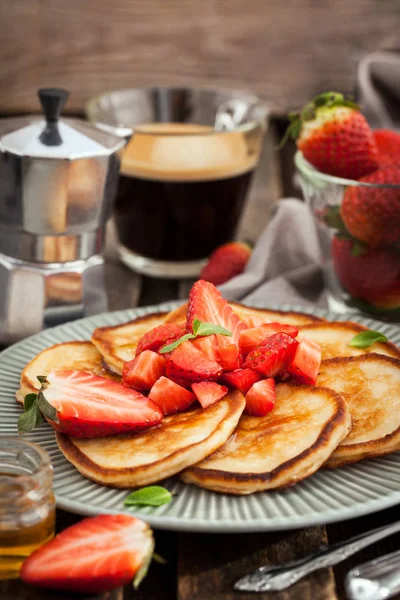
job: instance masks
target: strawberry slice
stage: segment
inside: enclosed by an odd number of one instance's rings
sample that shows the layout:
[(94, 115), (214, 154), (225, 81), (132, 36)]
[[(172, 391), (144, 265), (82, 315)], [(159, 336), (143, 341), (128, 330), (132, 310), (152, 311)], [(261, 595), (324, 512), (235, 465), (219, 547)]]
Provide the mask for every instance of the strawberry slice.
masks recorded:
[(300, 340), (292, 363), (288, 366), (287, 370), (297, 382), (306, 384), (315, 385), (316, 383), (321, 361), (321, 349), (319, 345), (313, 341), (305, 337)]
[(211, 283), (199, 279), (192, 287), (189, 295), (187, 315), (187, 327), (188, 331), (193, 331), (193, 323), (194, 319), (224, 327), (233, 334), (230, 338), (231, 343), (237, 343), (239, 338), (239, 332), (247, 327), (234, 312), (217, 288)]
[[(85, 519), (69, 527), (31, 554), (23, 564), (20, 576), (24, 582), (39, 587), (90, 594), (105, 592), (129, 583), (142, 568), (145, 574), (152, 555), (154, 544), (151, 530), (145, 522), (126, 514), (107, 514)], [(139, 574), (135, 583), (139, 584), (143, 574)]]
[(245, 395), (253, 385), (255, 383), (263, 378), (259, 373), (253, 370), (248, 368), (242, 369), (237, 369), (231, 372), (224, 373), (221, 379), (223, 382), (238, 389)]
[(201, 382), (197, 383), (193, 383), (191, 387), (202, 407), (206, 408), (216, 403), (226, 395), (228, 391), (227, 387), (214, 382)]
[(254, 370), (268, 377), (274, 377), (286, 369), (292, 362), (299, 342), (287, 333), (276, 333), (266, 339), (261, 345), (256, 347), (249, 353), (243, 366)]
[(184, 411), (196, 401), (196, 397), (195, 394), (167, 378), (163, 376), (155, 382), (149, 394), (149, 397), (160, 409), (165, 415), (173, 414), (175, 413)]
[(171, 323), (165, 323), (154, 328), (149, 331), (139, 340), (136, 351), (136, 356), (146, 350), (150, 350), (157, 352), (160, 348), (173, 342), (180, 338), (185, 332), (185, 325), (178, 325)]
[[(146, 428), (158, 424), (164, 416), (157, 405), (135, 390), (128, 389), (121, 383), (112, 381), (96, 375), (74, 370), (64, 370), (48, 374), (35, 401), (37, 407), (44, 415), (55, 430), (79, 438), (90, 438), (113, 435)], [(36, 427), (36, 422), (28, 423), (24, 421), (21, 430), (28, 431)], [(31, 406), (28, 410), (32, 411), (35, 407)], [(26, 412), (20, 418), (26, 417)]]
[(246, 402), (245, 413), (252, 416), (261, 417), (269, 413), (274, 407), (276, 399), (275, 382), (273, 378), (268, 378), (255, 383), (246, 394)]
[(214, 360), (209, 359), (189, 341), (185, 341), (175, 349), (172, 352), (167, 362), (166, 369), (166, 376), (180, 385), (187, 387), (192, 383), (207, 380), (217, 380), (221, 375), (223, 370), (219, 363)]
[(291, 325), (272, 322), (256, 327), (245, 329), (239, 333), (239, 347), (241, 351), (245, 356), (257, 346), (262, 344), (267, 338), (276, 333), (283, 332), (287, 333), (293, 337), (298, 336), (298, 329)]
[(150, 350), (144, 350), (131, 361), (124, 364), (123, 372), (122, 376), (124, 385), (131, 388), (141, 391), (148, 391), (160, 377), (165, 374), (165, 367), (166, 359), (162, 356)]

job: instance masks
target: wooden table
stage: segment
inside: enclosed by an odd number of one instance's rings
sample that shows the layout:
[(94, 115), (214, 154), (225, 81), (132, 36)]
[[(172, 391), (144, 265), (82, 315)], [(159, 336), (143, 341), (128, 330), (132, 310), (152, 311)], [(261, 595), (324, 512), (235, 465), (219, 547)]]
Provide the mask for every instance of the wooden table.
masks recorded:
[[(373, 515), (331, 525), (277, 533), (241, 534), (196, 534), (155, 531), (157, 552), (168, 560), (166, 565), (153, 564), (137, 592), (130, 586), (95, 598), (100, 600), (250, 600), (258, 597), (263, 600), (344, 600), (343, 579), (349, 568), (372, 558), (400, 548), (400, 535), (393, 536), (357, 554), (334, 569), (321, 570), (301, 581), (288, 590), (280, 593), (248, 594), (232, 592), (232, 585), (237, 578), (268, 562), (279, 562), (303, 555), (326, 543), (340, 540), (399, 518), (399, 506)], [(241, 224), (239, 234), (240, 239), (254, 242), (268, 221), (272, 203), (292, 189), (291, 151), (287, 149), (284, 155), (276, 153), (277, 130), (273, 127), (267, 136), (259, 170)], [(154, 280), (133, 274), (119, 262), (115, 252), (115, 240), (111, 222), (108, 234), (106, 276), (111, 310), (158, 303), (166, 300), (186, 297), (191, 282)], [(69, 600), (78, 596), (35, 590), (15, 580), (8, 582), (0, 582), (0, 600)], [(79, 520), (79, 516), (58, 510), (57, 525), (58, 531)]]

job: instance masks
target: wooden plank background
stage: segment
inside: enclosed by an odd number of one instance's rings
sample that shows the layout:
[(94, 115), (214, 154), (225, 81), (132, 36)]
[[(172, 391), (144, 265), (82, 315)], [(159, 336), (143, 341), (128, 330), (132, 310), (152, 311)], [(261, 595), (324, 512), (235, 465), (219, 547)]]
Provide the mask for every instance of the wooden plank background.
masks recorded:
[(64, 86), (72, 92), (68, 107), (69, 111), (80, 112), (89, 97), (106, 90), (136, 86), (160, 84), (219, 86), (230, 88), (246, 88), (269, 99), (275, 114), (281, 114), (305, 101), (313, 94), (328, 88), (349, 91), (353, 89), (356, 67), (360, 58), (372, 50), (400, 48), (400, 2), (395, 0), (196, 0), (50, 0), (0, 0), (0, 114), (39, 110), (35, 90), (42, 86)]

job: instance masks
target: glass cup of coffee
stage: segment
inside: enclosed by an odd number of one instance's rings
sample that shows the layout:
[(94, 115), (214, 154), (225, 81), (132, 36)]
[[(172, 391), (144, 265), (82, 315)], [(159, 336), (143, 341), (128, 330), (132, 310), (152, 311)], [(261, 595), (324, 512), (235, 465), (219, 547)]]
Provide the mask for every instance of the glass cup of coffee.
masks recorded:
[(121, 166), (114, 215), (118, 239), (118, 252), (123, 263), (134, 270), (149, 276), (169, 278), (197, 277), (207, 258), (216, 247), (234, 238), (250, 184), (260, 156), (264, 132), (267, 126), (268, 110), (265, 102), (247, 93), (216, 90), (180, 88), (148, 88), (117, 91), (96, 97), (87, 104), (87, 114), (90, 121), (100, 128), (126, 138), (127, 142), (121, 154)]

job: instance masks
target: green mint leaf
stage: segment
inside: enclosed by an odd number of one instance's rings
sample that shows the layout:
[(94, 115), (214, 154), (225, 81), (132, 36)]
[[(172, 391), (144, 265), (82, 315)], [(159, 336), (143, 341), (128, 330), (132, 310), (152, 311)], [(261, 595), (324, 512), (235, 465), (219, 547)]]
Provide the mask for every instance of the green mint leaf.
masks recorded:
[(38, 394), (37, 401), (37, 405), (40, 411), (44, 417), (53, 421), (58, 422), (57, 411), (47, 400), (44, 395), (42, 388)]
[(197, 336), (199, 327), (200, 327), (202, 322), (198, 319), (196, 317), (193, 321), (193, 333), (196, 337)]
[(361, 332), (353, 337), (348, 344), (349, 346), (362, 349), (370, 347), (373, 344), (377, 342), (387, 342), (388, 340), (386, 336), (382, 333), (371, 330), (368, 330)]
[(125, 506), (132, 506), (136, 505), (149, 506), (160, 506), (169, 503), (172, 499), (172, 494), (166, 489), (160, 486), (148, 486), (135, 491), (125, 498), (124, 503)]
[(36, 427), (38, 410), (36, 404), (35, 404), (25, 412), (19, 416), (18, 421), (18, 431), (19, 435), (30, 432)]
[(220, 326), (205, 322), (200, 322), (199, 326), (197, 327), (197, 331), (196, 335), (201, 337), (216, 334), (227, 336), (232, 336), (232, 332)]
[(24, 399), (24, 411), (27, 412), (36, 402), (37, 398), (37, 394), (35, 393), (29, 393), (31, 394), (27, 394)]
[(190, 333), (184, 335), (180, 338), (174, 342), (165, 346), (158, 351), (162, 354), (165, 353), (168, 353), (172, 351), (185, 341), (192, 339), (194, 339), (196, 336)]
[(47, 383), (47, 379), (46, 376), (37, 376), (38, 381), (42, 384), (43, 384)]

